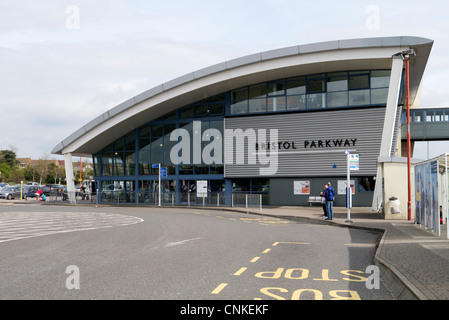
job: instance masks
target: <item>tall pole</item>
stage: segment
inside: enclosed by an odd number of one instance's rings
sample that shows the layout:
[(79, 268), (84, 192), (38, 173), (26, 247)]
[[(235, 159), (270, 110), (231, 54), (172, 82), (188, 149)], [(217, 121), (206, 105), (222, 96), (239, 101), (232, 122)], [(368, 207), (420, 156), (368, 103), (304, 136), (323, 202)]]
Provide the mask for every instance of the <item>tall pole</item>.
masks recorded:
[(161, 206), (161, 165), (159, 162), (158, 167), (159, 174), (158, 181), (158, 206)]
[(407, 161), (408, 167), (407, 165), (408, 183), (408, 200), (407, 205), (408, 219), (410, 222), (411, 218), (411, 151), (410, 128), (410, 116), (409, 85), (409, 62), (410, 58), (406, 58), (406, 80), (407, 102)]
[(352, 198), (351, 200), (352, 193), (351, 193), (350, 174), (350, 155), (351, 154), (347, 153), (347, 186), (346, 190), (347, 200), (347, 218), (346, 222), (351, 222), (350, 214), (351, 202)]

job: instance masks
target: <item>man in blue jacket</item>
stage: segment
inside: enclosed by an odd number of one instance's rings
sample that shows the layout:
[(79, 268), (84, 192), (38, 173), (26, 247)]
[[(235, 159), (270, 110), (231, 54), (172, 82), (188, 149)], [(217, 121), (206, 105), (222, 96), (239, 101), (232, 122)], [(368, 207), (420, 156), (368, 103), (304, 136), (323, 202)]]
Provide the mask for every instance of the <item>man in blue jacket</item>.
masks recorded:
[(324, 192), (324, 197), (326, 201), (326, 206), (327, 216), (325, 220), (332, 220), (333, 218), (333, 203), (335, 195), (335, 191), (331, 185), (330, 181), (329, 183), (328, 181), (328, 186), (326, 190)]

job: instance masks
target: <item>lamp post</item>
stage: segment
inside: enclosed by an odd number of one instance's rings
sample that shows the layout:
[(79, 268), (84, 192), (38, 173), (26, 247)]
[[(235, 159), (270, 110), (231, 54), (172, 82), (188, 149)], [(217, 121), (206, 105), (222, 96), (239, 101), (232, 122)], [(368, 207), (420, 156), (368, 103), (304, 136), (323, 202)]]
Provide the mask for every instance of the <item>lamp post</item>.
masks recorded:
[(400, 56), (406, 65), (406, 89), (407, 111), (407, 177), (408, 191), (407, 214), (408, 220), (411, 220), (411, 148), (410, 125), (410, 106), (409, 77), (410, 61), (411, 57), (417, 55), (413, 49), (407, 50), (394, 55), (396, 56)]

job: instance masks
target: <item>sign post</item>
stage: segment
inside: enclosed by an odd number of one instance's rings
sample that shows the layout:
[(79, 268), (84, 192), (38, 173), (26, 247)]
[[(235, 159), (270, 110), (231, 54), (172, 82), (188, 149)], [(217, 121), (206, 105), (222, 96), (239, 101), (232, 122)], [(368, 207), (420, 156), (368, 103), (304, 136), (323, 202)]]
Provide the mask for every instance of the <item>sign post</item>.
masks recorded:
[(352, 193), (350, 179), (350, 171), (353, 170), (359, 170), (359, 155), (357, 154), (352, 154), (347, 150), (345, 150), (345, 154), (347, 155), (347, 174), (346, 195), (346, 199), (347, 215), (347, 219), (345, 222), (351, 223), (350, 210), (352, 206)]
[(197, 192), (197, 197), (200, 198), (200, 196), (203, 200), (203, 206), (204, 208), (205, 200), (206, 196), (207, 198), (208, 186), (208, 181), (206, 180), (199, 180), (198, 179), (196, 188)]
[(158, 168), (158, 206), (161, 206), (161, 165), (159, 162), (158, 164), (154, 164), (153, 163), (152, 168)]

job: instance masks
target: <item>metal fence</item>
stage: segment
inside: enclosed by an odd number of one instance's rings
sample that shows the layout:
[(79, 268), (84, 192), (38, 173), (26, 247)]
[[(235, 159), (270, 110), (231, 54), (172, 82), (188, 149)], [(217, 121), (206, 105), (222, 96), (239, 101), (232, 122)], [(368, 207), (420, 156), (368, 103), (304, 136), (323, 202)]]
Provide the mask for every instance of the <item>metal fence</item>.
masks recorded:
[(248, 208), (254, 208), (262, 210), (265, 194), (232, 193), (231, 195), (227, 195), (223, 192), (209, 192), (203, 197), (194, 192), (161, 192), (160, 198), (158, 192), (138, 191), (140, 192), (128, 191), (112, 191), (106, 190), (94, 193), (86, 192), (87, 193), (74, 192), (52, 193), (47, 196), (45, 201), (52, 203), (89, 204), (130, 205), (150, 205), (173, 206), (231, 207)]

